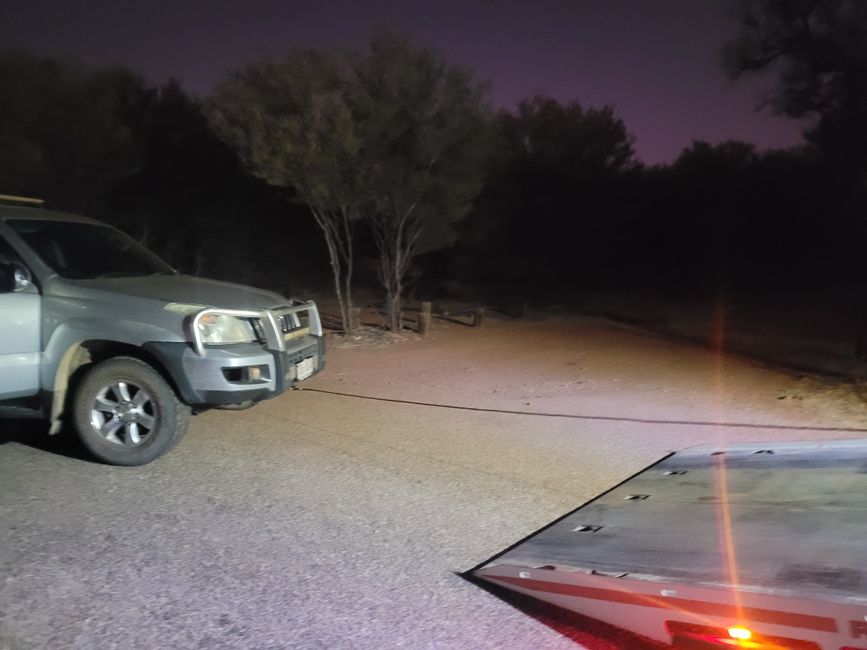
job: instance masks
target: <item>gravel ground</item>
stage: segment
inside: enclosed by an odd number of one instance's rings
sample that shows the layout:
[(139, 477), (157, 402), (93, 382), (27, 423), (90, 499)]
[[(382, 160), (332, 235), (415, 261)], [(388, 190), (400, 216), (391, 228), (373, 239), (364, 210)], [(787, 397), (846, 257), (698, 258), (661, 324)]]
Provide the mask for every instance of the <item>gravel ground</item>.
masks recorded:
[[(212, 412), (196, 417), (182, 445), (161, 460), (139, 469), (98, 465), (82, 457), (73, 443), (7, 428), (0, 443), (0, 648), (575, 648), (577, 644), (457, 575), (674, 449), (704, 442), (864, 437), (867, 426), (862, 401), (847, 389), (791, 376), (685, 344), (668, 342), (589, 318), (510, 322), (491, 319), (479, 330), (440, 322), (426, 340), (409, 337), (387, 345), (364, 346), (357, 340), (332, 340), (327, 370), (298, 390), (244, 412)], [(528, 414), (460, 410), (343, 396), (334, 393), (523, 412)], [(589, 638), (587, 646), (608, 647)], [(752, 426), (719, 426), (712, 421)]]

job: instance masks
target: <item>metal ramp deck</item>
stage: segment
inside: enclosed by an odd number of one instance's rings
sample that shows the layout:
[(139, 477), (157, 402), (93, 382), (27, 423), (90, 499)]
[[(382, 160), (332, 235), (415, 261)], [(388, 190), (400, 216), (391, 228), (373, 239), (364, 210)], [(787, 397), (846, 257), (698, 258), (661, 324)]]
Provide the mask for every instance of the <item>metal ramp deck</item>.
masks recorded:
[[(634, 616), (636, 632), (670, 643), (672, 631), (664, 625), (674, 619), (726, 627), (748, 617), (751, 625), (770, 625), (765, 634), (817, 639), (837, 649), (846, 645), (821, 636), (833, 630), (852, 647), (867, 647), (867, 439), (819, 442), (706, 445), (674, 453), (471, 571), (473, 576), (621, 626), (625, 615)], [(823, 629), (793, 634), (786, 623), (801, 621)], [(782, 618), (750, 611), (756, 610), (789, 614)], [(703, 607), (692, 603), (715, 603), (718, 607)], [(810, 612), (827, 621), (812, 621)]]

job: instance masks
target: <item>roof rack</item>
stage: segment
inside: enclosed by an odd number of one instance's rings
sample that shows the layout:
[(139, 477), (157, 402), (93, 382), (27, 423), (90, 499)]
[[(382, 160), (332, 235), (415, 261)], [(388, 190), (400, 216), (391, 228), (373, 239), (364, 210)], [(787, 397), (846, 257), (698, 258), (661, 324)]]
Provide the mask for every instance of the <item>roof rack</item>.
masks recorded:
[(20, 203), (24, 204), (37, 205), (41, 206), (45, 204), (45, 200), (38, 198), (28, 197), (12, 195), (0, 194), (0, 203)]

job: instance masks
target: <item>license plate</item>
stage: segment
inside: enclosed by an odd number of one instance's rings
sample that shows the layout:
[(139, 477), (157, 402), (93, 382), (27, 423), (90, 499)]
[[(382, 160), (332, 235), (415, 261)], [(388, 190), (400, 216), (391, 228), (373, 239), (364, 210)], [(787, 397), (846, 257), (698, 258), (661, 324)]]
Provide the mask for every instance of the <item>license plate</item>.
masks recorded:
[(296, 379), (299, 381), (303, 380), (311, 376), (314, 371), (314, 361), (313, 357), (309, 357), (296, 364)]

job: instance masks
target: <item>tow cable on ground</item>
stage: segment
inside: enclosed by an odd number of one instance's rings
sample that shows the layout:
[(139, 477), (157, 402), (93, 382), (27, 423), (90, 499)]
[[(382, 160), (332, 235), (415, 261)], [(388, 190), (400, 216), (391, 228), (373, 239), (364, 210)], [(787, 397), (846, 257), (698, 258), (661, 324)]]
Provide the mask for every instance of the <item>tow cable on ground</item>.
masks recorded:
[(436, 408), (500, 414), (574, 419), (581, 420), (625, 422), (643, 424), (658, 424), (692, 426), (711, 426), (756, 429), (789, 430), (837, 432), (867, 433), (867, 428), (790, 425), (768, 423), (722, 422), (690, 420), (675, 420), (584, 414), (552, 413), (478, 407), (461, 405), (434, 403), (356, 394), (316, 388), (294, 387), (298, 391), (311, 392), (367, 400)]

